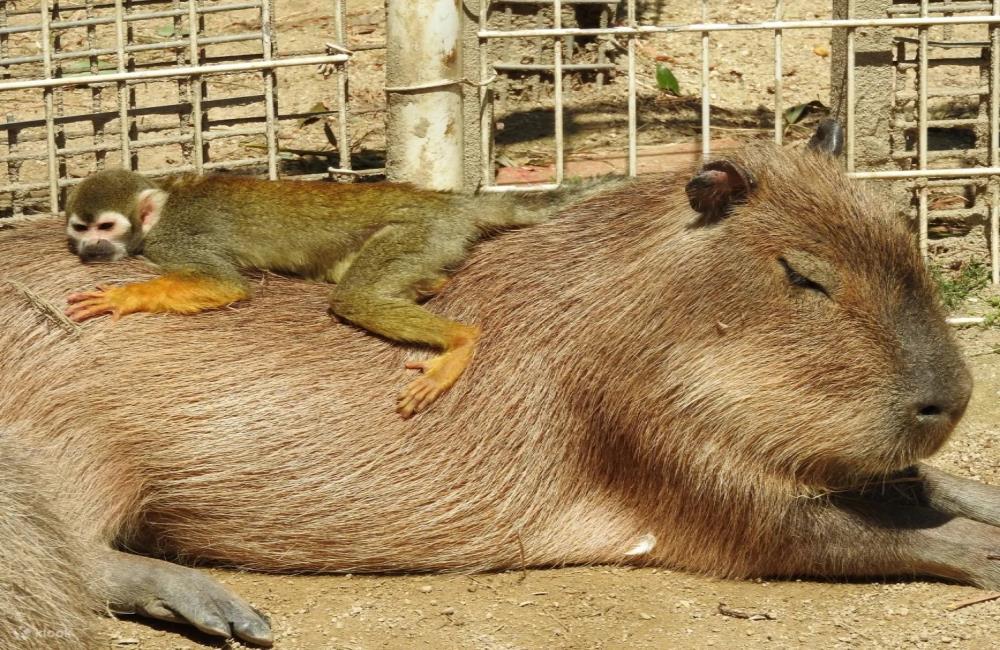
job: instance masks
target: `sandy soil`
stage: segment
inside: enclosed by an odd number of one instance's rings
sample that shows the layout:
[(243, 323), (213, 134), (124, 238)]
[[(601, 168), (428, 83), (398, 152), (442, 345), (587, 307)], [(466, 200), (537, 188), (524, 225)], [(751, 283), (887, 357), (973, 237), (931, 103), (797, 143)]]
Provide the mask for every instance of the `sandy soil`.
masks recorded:
[[(948, 611), (949, 605), (983, 594), (975, 589), (939, 583), (728, 582), (664, 570), (593, 567), (473, 576), (268, 576), (209, 570), (271, 616), (279, 649), (401, 648), (552, 648), (823, 647), (827, 648), (926, 647), (996, 648), (1000, 642), (1000, 600)], [(768, 137), (774, 90), (770, 36), (736, 32), (716, 39), (712, 51), (713, 132), (720, 137)], [(692, 140), (697, 130), (697, 35), (648, 38), (639, 50), (640, 142), (646, 144)], [(933, 461), (943, 468), (1000, 484), (1000, 356), (987, 352), (1000, 343), (1000, 331), (974, 329), (960, 332), (978, 381), (972, 408), (950, 446)], [(543, 80), (511, 81), (498, 108), (498, 151), (508, 165), (551, 162), (551, 102)], [(621, 150), (625, 142), (624, 75), (599, 88), (568, 77), (567, 132), (570, 152)], [(829, 104), (828, 31), (794, 31), (785, 35), (785, 105), (817, 100)], [(380, 55), (364, 53), (351, 67), (356, 155), (383, 147)], [(329, 2), (278, 0), (279, 42), (283, 53), (314, 50), (329, 38)], [(102, 623), (110, 647), (152, 650), (216, 647), (225, 645), (177, 626), (108, 620)], [(333, 83), (320, 84), (314, 71), (278, 74), (282, 112), (308, 111), (319, 102), (334, 106)], [(375, 43), (384, 38), (380, 0), (349, 1), (351, 42)], [(323, 127), (332, 117), (309, 124), (285, 124), (281, 132), (283, 147), (333, 150)], [(697, 3), (646, 2), (642, 16), (651, 21), (680, 22), (697, 20)], [(770, 18), (774, 3), (757, 1), (714, 10), (712, 20), (745, 21)], [(664, 95), (655, 85), (656, 59), (669, 63), (681, 83), (681, 98)], [(787, 17), (829, 16), (829, 2), (785, 1)], [(516, 63), (537, 47), (513, 44), (505, 58)], [(752, 616), (753, 620), (722, 614), (719, 606)], [(619, 42), (611, 60), (624, 65)], [(240, 144), (253, 152), (260, 138)], [(791, 135), (800, 136), (806, 129), (791, 128)]]

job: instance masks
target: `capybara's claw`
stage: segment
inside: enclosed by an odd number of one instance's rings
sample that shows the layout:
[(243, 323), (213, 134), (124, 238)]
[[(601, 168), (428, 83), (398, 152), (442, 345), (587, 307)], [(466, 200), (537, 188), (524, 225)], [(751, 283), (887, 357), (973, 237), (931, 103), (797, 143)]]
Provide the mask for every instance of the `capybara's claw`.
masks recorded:
[(226, 638), (235, 637), (243, 641), (264, 646), (273, 645), (273, 635), (266, 619), (254, 608), (208, 576), (191, 569), (147, 558), (136, 559), (116, 553), (120, 559), (114, 567), (115, 571), (110, 575), (112, 590), (121, 593), (111, 593), (112, 607), (115, 611), (136, 612), (156, 619), (190, 624), (206, 634)]

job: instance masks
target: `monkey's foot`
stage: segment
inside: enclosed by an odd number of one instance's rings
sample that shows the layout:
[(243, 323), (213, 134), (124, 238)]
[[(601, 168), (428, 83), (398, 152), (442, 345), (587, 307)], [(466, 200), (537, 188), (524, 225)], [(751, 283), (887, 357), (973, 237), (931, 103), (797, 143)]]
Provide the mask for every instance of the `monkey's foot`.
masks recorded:
[(397, 411), (405, 419), (425, 410), (456, 382), (472, 359), (474, 349), (473, 344), (457, 347), (441, 355), (425, 361), (406, 362), (406, 369), (420, 369), (425, 373), (409, 385), (398, 397)]
[(69, 306), (64, 312), (74, 322), (80, 322), (101, 315), (110, 314), (115, 322), (125, 313), (118, 299), (117, 288), (105, 285), (99, 285), (96, 291), (83, 292), (71, 294), (67, 299)]
[(268, 647), (273, 643), (273, 635), (267, 622), (253, 607), (208, 576), (196, 570), (162, 561), (113, 551), (113, 560), (109, 562), (106, 577), (109, 589), (109, 604), (112, 610), (119, 613), (135, 613), (170, 622), (191, 624), (205, 634), (228, 638), (235, 636), (244, 641)]

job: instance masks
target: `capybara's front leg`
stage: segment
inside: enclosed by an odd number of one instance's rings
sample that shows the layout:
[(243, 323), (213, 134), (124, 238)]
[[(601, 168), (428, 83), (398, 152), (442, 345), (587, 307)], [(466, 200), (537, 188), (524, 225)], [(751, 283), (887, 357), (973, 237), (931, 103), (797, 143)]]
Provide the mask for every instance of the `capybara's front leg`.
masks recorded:
[(877, 578), (888, 576), (927, 576), (954, 580), (988, 589), (1000, 589), (1000, 527), (945, 513), (926, 507), (910, 505), (897, 499), (878, 502), (860, 495), (831, 497), (828, 501), (806, 504), (783, 529), (793, 533), (782, 539), (781, 535), (766, 540), (757, 564), (763, 574), (794, 576), (802, 575)]
[(196, 570), (155, 559), (114, 551), (107, 551), (99, 560), (101, 569), (103, 594), (111, 610), (117, 613), (135, 613), (166, 621), (190, 624), (206, 634), (228, 638), (235, 637), (257, 645), (270, 646), (274, 640), (269, 625), (262, 616), (247, 603), (208, 576)]
[[(955, 517), (940, 526), (922, 531), (918, 537), (912, 540), (911, 549), (922, 561), (922, 573), (956, 580), (992, 590), (1000, 590), (1000, 528), (962, 517)], [(927, 544), (922, 546), (926, 538)]]
[(939, 511), (956, 516), (963, 517), (995, 526), (1000, 526), (1000, 487), (952, 475), (921, 463), (915, 469), (917, 476), (921, 480), (927, 505)]

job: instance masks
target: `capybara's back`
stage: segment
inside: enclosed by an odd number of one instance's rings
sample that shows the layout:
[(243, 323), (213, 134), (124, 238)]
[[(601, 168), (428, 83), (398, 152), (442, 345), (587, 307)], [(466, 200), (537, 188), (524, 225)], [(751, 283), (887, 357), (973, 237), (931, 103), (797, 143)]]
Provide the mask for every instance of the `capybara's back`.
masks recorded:
[[(6, 361), (0, 380), (0, 421), (24, 421), (17, 436), (27, 441), (56, 442), (60, 479), (74, 488), (75, 523), (97, 542), (123, 542), (156, 554), (275, 571), (475, 570), (530, 565), (624, 562), (657, 564), (728, 576), (775, 575), (873, 576), (924, 573), (1000, 588), (1000, 564), (987, 558), (1000, 547), (1000, 511), (987, 499), (974, 518), (927, 491), (916, 463), (942, 446), (965, 408), (971, 385), (912, 237), (884, 203), (845, 176), (827, 156), (756, 145), (729, 160), (712, 162), (686, 177), (640, 179), (569, 209), (559, 219), (484, 243), (429, 309), (482, 327), (483, 335), (471, 369), (435, 409), (403, 422), (391, 411), (392, 396), (408, 379), (400, 361), (413, 353), (329, 320), (324, 287), (268, 276), (250, 304), (191, 317), (137, 315), (118, 323), (87, 323), (78, 336), (64, 332), (37, 305), (98, 283), (145, 277), (137, 265), (82, 267), (62, 249), (57, 225), (0, 232), (0, 272), (35, 292), (34, 302), (15, 286), (0, 284), (0, 346)], [(891, 504), (877, 488), (888, 478), (917, 487)]]

